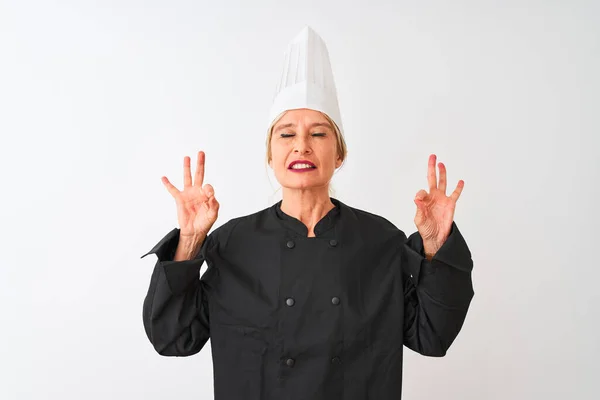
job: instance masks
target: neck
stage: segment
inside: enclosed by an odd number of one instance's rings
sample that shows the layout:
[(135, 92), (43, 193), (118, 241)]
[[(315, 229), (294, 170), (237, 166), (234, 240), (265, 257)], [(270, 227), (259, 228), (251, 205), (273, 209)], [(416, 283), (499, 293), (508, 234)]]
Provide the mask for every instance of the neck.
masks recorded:
[(335, 207), (329, 196), (328, 187), (307, 190), (299, 189), (291, 189), (283, 188), (283, 199), (281, 205), (281, 209), (284, 213), (293, 217), (299, 220), (306, 225), (310, 236), (314, 236), (314, 227), (329, 211)]

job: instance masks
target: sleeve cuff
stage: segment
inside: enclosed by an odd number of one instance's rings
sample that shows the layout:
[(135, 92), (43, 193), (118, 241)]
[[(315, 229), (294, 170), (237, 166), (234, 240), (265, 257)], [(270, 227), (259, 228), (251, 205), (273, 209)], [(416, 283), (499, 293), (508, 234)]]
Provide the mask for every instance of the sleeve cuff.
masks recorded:
[(426, 258), (417, 251), (410, 246), (407, 241), (405, 245), (404, 257), (405, 269), (406, 272), (415, 286), (418, 284), (421, 271), (423, 263), (431, 263)]
[(179, 228), (175, 228), (166, 235), (148, 252), (140, 257), (141, 259), (150, 254), (156, 254), (160, 262), (161, 261), (172, 261), (175, 255), (179, 239)]
[(432, 262), (436, 261), (465, 272), (470, 272), (473, 268), (473, 263), (470, 251), (463, 236), (455, 223), (453, 222), (450, 234), (442, 246), (436, 253), (431, 261)]
[(206, 258), (206, 253), (210, 247), (212, 235), (207, 236), (198, 253), (194, 259), (182, 261), (173, 261), (174, 256), (178, 245), (180, 228), (175, 228), (166, 235), (148, 252), (140, 257), (142, 258), (150, 254), (157, 254), (159, 264), (156, 268), (161, 268), (164, 274), (166, 282), (172, 294), (177, 295), (184, 293), (192, 283), (200, 279), (200, 270)]
[(204, 260), (203, 258), (197, 258), (195, 259), (175, 262), (173, 261), (164, 262), (162, 266), (166, 281), (172, 294), (177, 295), (184, 293), (192, 283), (198, 281), (200, 278), (200, 270)]
[[(206, 237), (198, 253), (194, 259), (182, 261), (164, 261), (162, 266), (167, 283), (173, 295), (178, 295), (185, 292), (194, 282), (198, 282), (201, 279), (200, 272), (201, 267), (208, 257), (207, 253), (213, 249), (212, 242), (213, 234)], [(210, 262), (208, 266), (207, 272), (209, 275), (214, 274), (214, 268), (210, 268)]]
[(453, 220), (450, 233), (447, 239), (431, 260), (427, 260), (425, 256), (423, 242), (422, 238), (418, 231), (412, 234), (405, 242), (405, 260), (408, 274), (415, 285), (417, 285), (420, 275), (434, 272), (433, 263), (439, 262), (463, 271), (471, 271), (473, 266), (473, 262), (471, 258), (471, 254), (466, 243), (455, 222)]

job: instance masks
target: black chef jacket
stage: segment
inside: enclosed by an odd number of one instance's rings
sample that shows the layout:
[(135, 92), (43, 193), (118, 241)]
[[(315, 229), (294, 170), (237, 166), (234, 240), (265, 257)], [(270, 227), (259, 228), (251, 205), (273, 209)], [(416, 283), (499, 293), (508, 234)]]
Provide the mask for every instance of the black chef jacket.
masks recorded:
[[(367, 400), (397, 400), (401, 398), (403, 345), (423, 355), (443, 357), (461, 329), (473, 294), (471, 274), (473, 264), (469, 250), (454, 221), (449, 237), (430, 262), (424, 256), (422, 239), (417, 231), (409, 237), (383, 217), (348, 206), (331, 197), (335, 207), (314, 227), (315, 237), (308, 237), (308, 229), (302, 222), (280, 210), (281, 201), (259, 212), (230, 220), (208, 235), (194, 260), (172, 262), (179, 238), (179, 228), (173, 229), (145, 255), (153, 253), (158, 257), (143, 306), (143, 321), (148, 338), (158, 353), (165, 356), (188, 356), (200, 352), (210, 336), (213, 362), (215, 400)], [(208, 268), (201, 278), (199, 271), (205, 260)]]

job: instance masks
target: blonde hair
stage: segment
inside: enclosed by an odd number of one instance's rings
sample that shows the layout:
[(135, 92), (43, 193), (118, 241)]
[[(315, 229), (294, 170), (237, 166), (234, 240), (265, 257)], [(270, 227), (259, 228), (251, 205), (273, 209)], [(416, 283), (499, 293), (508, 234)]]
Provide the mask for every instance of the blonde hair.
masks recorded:
[[(337, 154), (340, 158), (342, 162), (341, 168), (347, 157), (347, 146), (344, 137), (339, 129), (338, 125), (325, 113), (321, 112), (321, 113), (325, 118), (333, 127), (336, 135), (337, 147)], [(266, 144), (267, 151), (266, 152), (266, 161), (267, 167), (272, 157), (271, 146), (271, 141), (274, 127), (278, 121), (282, 118), (286, 111), (284, 111), (277, 116), (271, 124), (268, 129)], [(330, 183), (329, 188), (329, 194), (331, 197), (335, 196), (335, 192)]]

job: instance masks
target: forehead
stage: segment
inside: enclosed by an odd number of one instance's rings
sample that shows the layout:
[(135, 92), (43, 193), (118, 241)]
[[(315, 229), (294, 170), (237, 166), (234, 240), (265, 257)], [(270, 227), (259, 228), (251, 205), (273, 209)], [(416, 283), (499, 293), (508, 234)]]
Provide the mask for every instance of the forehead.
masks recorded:
[(286, 112), (278, 122), (274, 125), (274, 130), (283, 126), (291, 126), (306, 125), (323, 124), (332, 128), (327, 119), (321, 112), (309, 109), (299, 109), (295, 110), (291, 110)]

